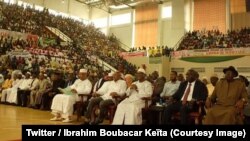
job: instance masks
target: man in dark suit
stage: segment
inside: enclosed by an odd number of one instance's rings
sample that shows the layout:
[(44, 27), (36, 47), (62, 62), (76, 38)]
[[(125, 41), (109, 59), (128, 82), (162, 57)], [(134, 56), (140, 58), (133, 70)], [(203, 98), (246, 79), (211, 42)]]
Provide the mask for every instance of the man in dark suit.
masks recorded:
[(102, 78), (99, 79), (95, 84), (93, 88), (93, 92), (99, 91), (97, 90), (100, 89), (105, 82), (108, 81), (109, 81), (110, 78), (112, 78), (113, 73), (111, 73), (107, 74), (109, 73), (105, 71), (104, 73), (103, 71)]
[(75, 74), (73, 70), (70, 70), (67, 75), (65, 81), (65, 83), (64, 88), (68, 87), (74, 84), (74, 83), (76, 79), (76, 78)]
[(61, 93), (58, 88), (64, 88), (65, 84), (65, 80), (62, 78), (62, 74), (61, 73), (56, 71), (56, 72), (53, 73), (51, 78), (52, 82), (52, 84), (51, 88), (48, 88), (44, 94), (42, 96), (41, 108), (39, 109), (44, 110), (49, 110), (50, 108), (50, 104), (52, 100), (55, 95)]
[(197, 102), (201, 101), (205, 101), (208, 95), (208, 91), (206, 86), (198, 79), (199, 75), (195, 70), (191, 69), (186, 73), (186, 81), (182, 82), (179, 87), (175, 94), (172, 97), (172, 103), (166, 107), (166, 109), (164, 111), (163, 123), (166, 124), (171, 124), (171, 120), (172, 114), (177, 113), (175, 112), (180, 112), (180, 119), (181, 124), (188, 124), (188, 116), (190, 112), (199, 110), (198, 109), (198, 105)]

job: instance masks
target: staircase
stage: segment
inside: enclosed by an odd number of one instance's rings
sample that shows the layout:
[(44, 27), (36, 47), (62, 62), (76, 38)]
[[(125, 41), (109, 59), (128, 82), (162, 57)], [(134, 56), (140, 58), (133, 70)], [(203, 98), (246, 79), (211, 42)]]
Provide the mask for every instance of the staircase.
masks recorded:
[(58, 29), (53, 27), (46, 26), (46, 30), (47, 29), (60, 38), (63, 42), (70, 43), (73, 41), (66, 35)]
[(104, 61), (104, 60), (98, 58), (100, 57), (94, 56), (90, 56), (92, 57), (87, 57), (91, 60), (96, 59), (96, 57), (99, 65), (100, 66), (105, 70), (111, 70), (111, 72), (115, 72), (118, 70), (116, 69)]
[(182, 41), (186, 36), (186, 32), (185, 35), (181, 37), (178, 41), (174, 46), (173, 48), (175, 51), (178, 50), (179, 46)]
[(119, 42), (120, 44), (122, 49), (126, 51), (126, 52), (130, 51), (131, 48), (127, 45), (123, 43), (120, 41)]

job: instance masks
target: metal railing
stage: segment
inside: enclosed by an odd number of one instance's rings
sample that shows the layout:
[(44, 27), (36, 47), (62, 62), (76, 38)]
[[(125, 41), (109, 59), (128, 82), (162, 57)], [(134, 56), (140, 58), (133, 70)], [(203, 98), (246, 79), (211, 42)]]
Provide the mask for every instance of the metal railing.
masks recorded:
[(97, 59), (99, 66), (100, 66), (105, 70), (112, 70), (110, 71), (115, 72), (118, 70), (116, 69), (112, 66), (107, 63), (103, 60), (96, 56), (92, 56), (88, 58), (91, 60), (93, 60), (97, 58)]
[(118, 40), (121, 45), (121, 48), (126, 51), (128, 52), (128, 50), (129, 52), (131, 48), (127, 45)]
[(184, 34), (174, 46), (173, 49), (176, 50), (178, 49), (181, 42), (186, 36), (186, 33), (185, 36)]
[(47, 30), (48, 29), (55, 34), (61, 39), (65, 42), (72, 42), (71, 38), (70, 38), (58, 29), (53, 27), (46, 26)]

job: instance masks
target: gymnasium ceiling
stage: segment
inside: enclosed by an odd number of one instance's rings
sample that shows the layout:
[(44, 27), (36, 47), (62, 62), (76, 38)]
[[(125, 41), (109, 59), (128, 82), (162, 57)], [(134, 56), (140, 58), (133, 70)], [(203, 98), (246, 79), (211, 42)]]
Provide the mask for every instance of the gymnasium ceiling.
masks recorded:
[(170, 1), (168, 0), (75, 0), (81, 3), (85, 4), (91, 7), (101, 8), (114, 9), (112, 10), (119, 9), (130, 8), (134, 8), (136, 6), (147, 3), (163, 3), (165, 1)]

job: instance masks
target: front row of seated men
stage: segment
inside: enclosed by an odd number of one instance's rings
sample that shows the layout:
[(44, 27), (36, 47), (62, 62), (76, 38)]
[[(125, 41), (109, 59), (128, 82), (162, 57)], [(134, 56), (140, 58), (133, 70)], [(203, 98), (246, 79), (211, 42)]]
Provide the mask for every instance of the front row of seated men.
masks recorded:
[[(247, 102), (247, 92), (244, 83), (237, 79), (234, 79), (238, 74), (234, 67), (224, 68), (225, 78), (220, 80), (216, 85), (211, 97), (208, 97), (208, 91), (206, 85), (198, 79), (199, 75), (197, 72), (191, 69), (186, 73), (186, 81), (182, 82), (176, 92), (171, 97), (167, 105), (164, 110), (163, 121), (164, 124), (172, 124), (172, 115), (178, 111), (180, 114), (180, 124), (189, 124), (188, 116), (190, 112), (199, 110), (198, 103), (206, 103), (207, 113), (205, 117), (204, 124), (239, 124), (237, 116), (241, 115), (239, 112)], [(114, 104), (118, 104), (117, 106), (116, 112), (112, 124), (116, 125), (119, 124), (132, 124), (137, 125), (142, 124), (142, 110), (145, 106), (145, 102), (141, 99), (144, 97), (151, 97), (153, 90), (153, 86), (150, 82), (146, 80), (146, 74), (144, 69), (140, 68), (136, 74), (137, 82), (132, 83), (128, 88), (125, 81), (121, 79), (120, 71), (113, 74), (113, 80), (104, 82), (100, 89), (93, 93), (88, 105), (85, 117), (85, 122), (93, 124), (98, 124), (102, 122), (107, 111), (108, 106)], [(89, 94), (91, 93), (92, 86), (90, 82), (87, 78), (87, 70), (81, 69), (79, 73), (79, 78), (74, 84), (70, 86), (71, 92), (76, 94), (76, 95), (70, 95), (64, 94), (55, 96), (51, 105), (52, 113), (56, 116), (50, 120), (60, 120), (64, 119), (63, 122), (70, 122), (73, 112), (73, 104), (77, 101), (77, 94)], [(100, 112), (96, 120), (91, 120), (91, 114), (95, 108), (96, 104), (100, 108)], [(115, 99), (115, 97), (125, 97), (125, 99), (119, 103)], [(205, 114), (205, 110), (203, 107), (203, 114)]]
[[(113, 124), (141, 124), (142, 122), (141, 112), (141, 108), (145, 106), (145, 102), (141, 99), (144, 97), (150, 97), (152, 94), (152, 86), (149, 81), (145, 80), (146, 74), (144, 69), (139, 69), (137, 75), (137, 81), (132, 84), (128, 89), (125, 81), (121, 79), (121, 73), (116, 71), (113, 75), (113, 80), (107, 79), (105, 83), (97, 91), (93, 93), (88, 105), (85, 117), (85, 122), (91, 124), (97, 124), (102, 123), (104, 118), (107, 111), (108, 106), (113, 104), (117, 104), (115, 98), (116, 97), (128, 97), (120, 103), (117, 108), (115, 115)], [(87, 78), (87, 70), (81, 69), (79, 73), (79, 79), (75, 81), (73, 85), (69, 87), (74, 94), (62, 94), (56, 95), (53, 99), (51, 109), (54, 116), (51, 120), (55, 121), (59, 120), (63, 120), (63, 122), (70, 122), (73, 114), (73, 107), (74, 103), (78, 100), (78, 94), (90, 94), (92, 87), (91, 83)], [(99, 106), (100, 112), (97, 118), (93, 121), (91, 121), (91, 115), (96, 105)]]

